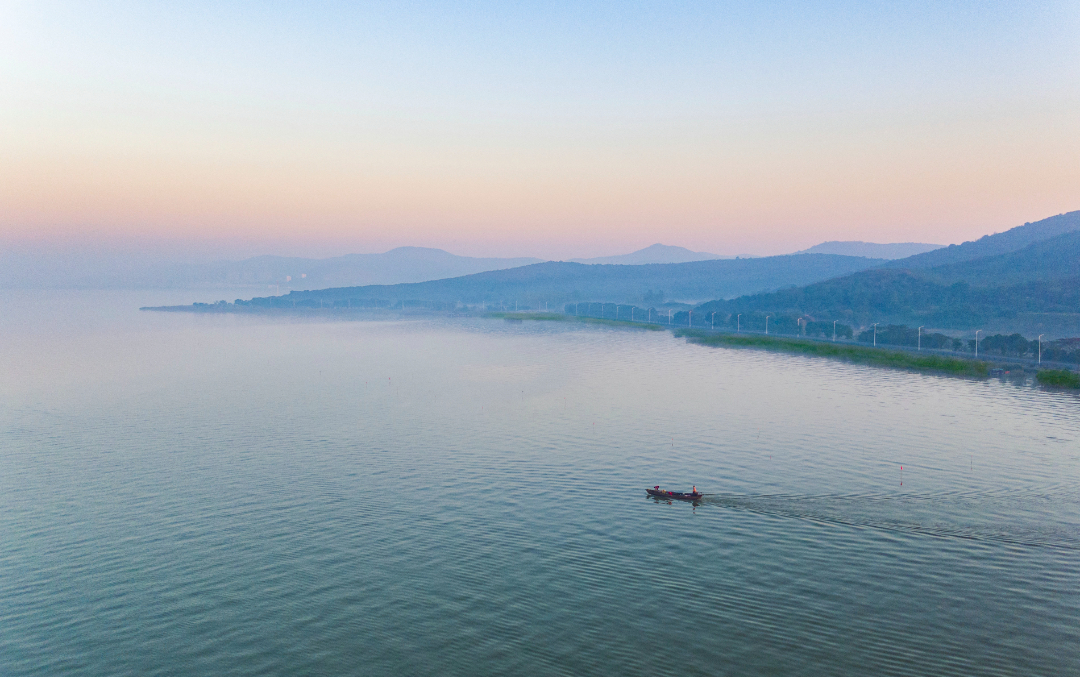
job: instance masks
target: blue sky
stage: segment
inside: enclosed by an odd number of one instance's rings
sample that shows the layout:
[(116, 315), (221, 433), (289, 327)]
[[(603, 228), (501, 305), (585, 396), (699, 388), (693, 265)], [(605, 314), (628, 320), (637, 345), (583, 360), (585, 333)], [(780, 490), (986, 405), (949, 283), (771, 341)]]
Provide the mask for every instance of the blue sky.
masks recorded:
[(0, 240), (11, 243), (119, 242), (236, 254), (274, 253), (331, 254), (419, 244), (484, 255), (584, 256), (627, 251), (659, 241), (720, 253), (776, 253), (831, 239), (955, 242), (1080, 207), (1080, 15), (1079, 3), (593, 3), (587, 6), (555, 3), (8, 3), (0, 4), (0, 191)]

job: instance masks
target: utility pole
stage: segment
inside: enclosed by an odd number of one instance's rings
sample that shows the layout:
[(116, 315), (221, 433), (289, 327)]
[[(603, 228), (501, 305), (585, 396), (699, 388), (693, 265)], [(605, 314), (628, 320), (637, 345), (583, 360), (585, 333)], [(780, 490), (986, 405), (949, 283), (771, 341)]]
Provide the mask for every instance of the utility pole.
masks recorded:
[(713, 311), (711, 319), (711, 329), (715, 331), (715, 311)]
[(834, 343), (836, 340), (836, 328), (837, 320), (834, 320), (833, 327), (833, 335), (832, 339)]
[(692, 310), (688, 312), (688, 327), (692, 327)]
[(875, 348), (876, 346), (876, 328), (879, 323), (875, 323), (873, 324), (874, 330), (874, 340), (873, 344)]
[(771, 316), (770, 315), (766, 315), (765, 330), (765, 335), (768, 335), (768, 321)]
[(1045, 335), (1041, 333), (1038, 337), (1038, 364), (1041, 364), (1041, 338)]
[(741, 333), (741, 314), (737, 314), (737, 333)]
[(919, 326), (921, 327), (918, 327), (919, 334), (918, 335), (918, 350), (921, 351), (921, 330), (924, 326)]
[(983, 330), (976, 330), (975, 335), (975, 356), (977, 359), (978, 353), (978, 337), (979, 333)]

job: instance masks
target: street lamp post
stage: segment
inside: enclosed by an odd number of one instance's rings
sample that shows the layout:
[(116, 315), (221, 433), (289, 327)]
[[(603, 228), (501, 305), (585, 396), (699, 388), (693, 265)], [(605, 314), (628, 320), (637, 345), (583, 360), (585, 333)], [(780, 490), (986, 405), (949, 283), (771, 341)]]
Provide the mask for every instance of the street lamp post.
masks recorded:
[(1038, 364), (1041, 364), (1041, 338), (1045, 335), (1041, 333), (1038, 337)]
[(978, 338), (979, 333), (983, 330), (976, 330), (975, 335), (975, 356), (977, 359), (978, 353)]
[(833, 335), (832, 339), (834, 343), (836, 340), (836, 328), (837, 320), (834, 320), (833, 329)]
[(711, 318), (711, 329), (715, 331), (715, 311), (713, 311)]
[(765, 335), (768, 335), (768, 321), (770, 317), (769, 315), (766, 315), (765, 330)]
[(741, 333), (741, 314), (737, 314), (737, 333)]
[(924, 326), (919, 326), (918, 329), (919, 334), (918, 335), (918, 350), (921, 351), (921, 330)]
[(873, 344), (875, 348), (876, 346), (876, 328), (879, 323), (874, 323), (873, 325), (874, 331), (874, 335)]

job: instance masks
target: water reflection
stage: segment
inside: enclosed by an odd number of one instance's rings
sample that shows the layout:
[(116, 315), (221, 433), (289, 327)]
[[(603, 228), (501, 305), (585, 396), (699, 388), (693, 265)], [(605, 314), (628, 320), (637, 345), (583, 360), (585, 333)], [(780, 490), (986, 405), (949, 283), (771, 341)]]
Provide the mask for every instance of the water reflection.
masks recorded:
[[(536, 674), (652, 674), (660, 664), (697, 674), (1079, 674), (1080, 576), (1074, 562), (1080, 541), (1080, 399), (1017, 382), (908, 374), (799, 357), (691, 346), (666, 334), (460, 318), (399, 323), (271, 322), (256, 318), (152, 316), (128, 312), (114, 295), (94, 321), (73, 327), (63, 299), (3, 309), (21, 333), (4, 333), (0, 417), (0, 612), (5, 620), (0, 672), (7, 674)], [(655, 483), (711, 494), (687, 503), (640, 495)]]

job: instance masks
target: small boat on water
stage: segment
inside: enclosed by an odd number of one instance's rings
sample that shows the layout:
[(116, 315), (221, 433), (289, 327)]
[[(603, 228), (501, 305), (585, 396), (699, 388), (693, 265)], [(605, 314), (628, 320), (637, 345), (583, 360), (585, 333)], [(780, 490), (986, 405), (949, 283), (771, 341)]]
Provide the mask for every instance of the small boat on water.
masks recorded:
[(657, 485), (657, 487), (646, 489), (648, 495), (657, 498), (661, 498), (681, 500), (694, 501), (703, 498), (704, 494), (696, 491), (687, 492), (674, 492), (660, 489)]

